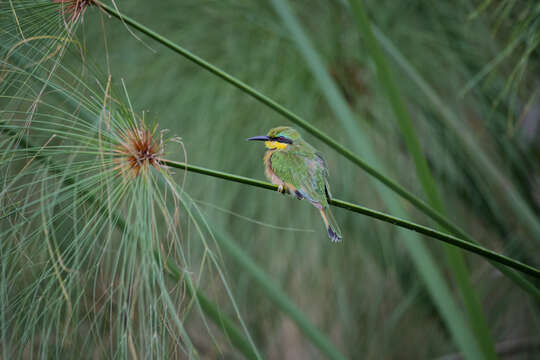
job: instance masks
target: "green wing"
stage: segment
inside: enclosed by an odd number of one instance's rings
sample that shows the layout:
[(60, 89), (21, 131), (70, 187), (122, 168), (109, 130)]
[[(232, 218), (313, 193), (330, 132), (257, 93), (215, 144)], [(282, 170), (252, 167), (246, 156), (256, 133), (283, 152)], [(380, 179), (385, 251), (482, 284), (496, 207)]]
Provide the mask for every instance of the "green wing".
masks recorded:
[(285, 182), (294, 185), (305, 198), (313, 203), (318, 203), (324, 206), (328, 206), (327, 197), (327, 176), (328, 174), (325, 162), (321, 155), (317, 153), (303, 153), (292, 151), (277, 151), (272, 154), (271, 161), (272, 169), (277, 176)]

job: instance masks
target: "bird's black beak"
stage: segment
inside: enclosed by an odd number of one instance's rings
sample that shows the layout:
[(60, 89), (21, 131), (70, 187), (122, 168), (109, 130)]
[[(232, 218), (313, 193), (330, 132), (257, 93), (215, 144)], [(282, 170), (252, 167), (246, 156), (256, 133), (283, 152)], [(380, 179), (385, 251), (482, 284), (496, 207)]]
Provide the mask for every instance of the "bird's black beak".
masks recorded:
[(251, 137), (245, 140), (250, 141), (267, 141), (271, 140), (270, 137), (266, 136), (254, 136), (256, 137)]

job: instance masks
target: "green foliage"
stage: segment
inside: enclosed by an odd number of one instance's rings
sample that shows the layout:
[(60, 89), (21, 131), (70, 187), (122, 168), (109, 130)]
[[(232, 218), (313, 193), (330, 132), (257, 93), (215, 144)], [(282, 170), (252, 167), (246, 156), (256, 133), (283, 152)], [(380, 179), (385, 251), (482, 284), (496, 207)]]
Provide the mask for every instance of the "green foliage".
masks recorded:
[[(92, 75), (84, 77), (55, 60), (49, 69), (47, 60), (32, 64), (33, 56), (26, 56), (26, 44), (38, 58), (51, 59), (41, 45), (26, 43), (10, 54), (17, 62), (7, 60), (2, 63), (5, 76), (12, 83), (25, 84), (15, 90), (7, 86), (0, 98), (2, 105), (0, 128), (3, 138), (0, 164), (2, 171), (2, 212), (0, 220), (2, 283), (11, 285), (2, 288), (2, 355), (7, 358), (47, 354), (69, 358), (83, 354), (89, 357), (136, 357), (142, 355), (154, 357), (191, 356), (198, 354), (183, 324), (191, 306), (184, 299), (182, 283), (169, 283), (164, 259), (188, 270), (180, 280), (198, 283), (205, 268), (219, 269), (219, 263), (201, 231), (190, 234), (184, 231), (192, 224), (200, 228), (191, 215), (191, 204), (160, 160), (171, 151), (182, 151), (181, 142), (134, 112), (126, 92), (122, 98), (117, 98), (109, 79), (105, 84)], [(191, 262), (183, 250), (192, 241), (197, 241), (202, 252)], [(251, 353), (257, 354), (252, 342), (247, 344)], [(229, 286), (221, 276), (225, 290)], [(208, 327), (209, 338), (214, 339)]]
[[(330, 184), (335, 196), (366, 207), (335, 200), (333, 204), (436, 236), (431, 226), (481, 245), (527, 264), (538, 265), (538, 158), (537, 109), (538, 41), (537, 6), (500, 1), (446, 3), (365, 1), (375, 36), (384, 51), (419, 144), (446, 213), (423, 202), (422, 176), (416, 175), (401, 132), (387, 103), (387, 86), (375, 76), (381, 71), (356, 29), (354, 13), (344, 2), (295, 1), (289, 13), (310, 37), (299, 40), (298, 33), (270, 3), (236, 1), (131, 1), (92, 5), (75, 17), (69, 11), (70, 1), (12, 0), (0, 5), (0, 357), (71, 358), (82, 352), (87, 357), (215, 358), (219, 357), (318, 358), (323, 356), (357, 358), (431, 358), (462, 350), (466, 356), (477, 357), (475, 340), (462, 314), (470, 312), (474, 330), (482, 310), (494, 344), (509, 340), (524, 341), (538, 330), (538, 282), (501, 268), (506, 278), (477, 256), (464, 256), (481, 308), (461, 304), (439, 245), (424, 242), (412, 232), (338, 208), (335, 214), (347, 241), (337, 246), (328, 242), (317, 211), (304, 202), (255, 189), (252, 178), (263, 178), (262, 152), (243, 140), (292, 121), (305, 138), (324, 154), (330, 169)], [(154, 138), (152, 156), (138, 162), (128, 156), (148, 137)], [(240, 181), (233, 184), (173, 168), (174, 164), (202, 165), (199, 172)], [(534, 357), (538, 351), (514, 348), (521, 355)], [(118, 11), (130, 15), (119, 20), (106, 15)], [(378, 213), (370, 209), (383, 209), (395, 217)], [(261, 181), (257, 186), (273, 189)]]

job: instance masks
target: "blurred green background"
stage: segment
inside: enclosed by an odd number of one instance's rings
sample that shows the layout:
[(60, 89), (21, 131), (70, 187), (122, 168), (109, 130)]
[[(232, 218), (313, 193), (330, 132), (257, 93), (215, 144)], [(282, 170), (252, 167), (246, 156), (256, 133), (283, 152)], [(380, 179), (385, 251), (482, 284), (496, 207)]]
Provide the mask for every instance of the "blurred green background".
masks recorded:
[[(413, 123), (449, 218), (483, 245), (531, 265), (539, 265), (540, 161), (540, 6), (534, 1), (368, 1), (363, 2)], [(437, 290), (426, 285), (425, 276), (438, 269), (464, 319), (466, 311), (441, 243), (425, 239), (391, 225), (337, 208), (332, 210), (343, 231), (344, 243), (330, 243), (317, 211), (307, 203), (261, 189), (188, 172), (184, 189), (196, 200), (208, 222), (225, 231), (249, 255), (346, 357), (358, 359), (400, 359), (453, 358), (460, 350), (433, 294)], [(422, 199), (426, 199), (410, 155), (365, 40), (346, 1), (296, 0), (289, 4), (352, 116), (353, 123), (337, 113), (329, 98), (295, 35), (268, 1), (148, 1), (115, 1), (120, 11), (179, 44), (285, 106), (333, 138)], [(263, 145), (245, 142), (246, 137), (265, 134), (272, 126), (293, 125), (287, 119), (220, 79), (95, 7), (88, 8), (76, 33), (84, 48), (83, 58), (118, 83), (122, 78), (135, 111), (147, 111), (147, 117), (183, 139), (188, 163), (263, 180)], [(532, 359), (540, 357), (540, 303), (477, 255), (464, 255), (496, 351), (504, 359)], [(317, 359), (326, 357), (316, 348), (234, 259), (223, 252), (224, 271), (243, 319), (262, 356), (269, 359)], [(435, 228), (434, 222), (319, 140), (300, 129), (305, 139), (324, 154), (329, 170), (333, 196)], [(242, 357), (222, 335), (218, 336), (219, 351), (197, 315), (187, 317), (185, 327), (203, 359)], [(225, 313), (235, 313), (210, 271), (200, 285)], [(432, 262), (422, 263), (415, 248), (420, 243), (428, 249)], [(185, 161), (181, 146), (167, 154), (168, 159)], [(184, 172), (175, 169), (175, 177), (181, 184)], [(69, 57), (75, 68), (80, 58)]]

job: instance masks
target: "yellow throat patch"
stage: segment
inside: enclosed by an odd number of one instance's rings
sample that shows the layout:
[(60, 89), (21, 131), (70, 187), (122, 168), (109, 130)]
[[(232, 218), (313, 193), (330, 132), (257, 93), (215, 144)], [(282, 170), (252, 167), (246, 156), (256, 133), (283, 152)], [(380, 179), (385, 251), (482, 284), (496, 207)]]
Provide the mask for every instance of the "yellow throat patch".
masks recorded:
[(288, 145), (289, 144), (279, 142), (277, 141), (265, 141), (265, 146), (269, 149), (273, 150), (276, 149), (280, 150), (285, 149)]

